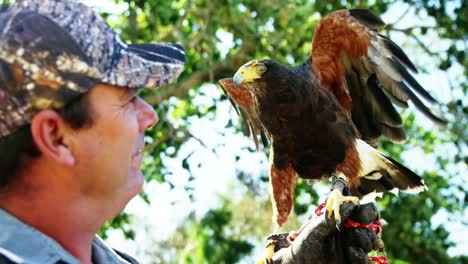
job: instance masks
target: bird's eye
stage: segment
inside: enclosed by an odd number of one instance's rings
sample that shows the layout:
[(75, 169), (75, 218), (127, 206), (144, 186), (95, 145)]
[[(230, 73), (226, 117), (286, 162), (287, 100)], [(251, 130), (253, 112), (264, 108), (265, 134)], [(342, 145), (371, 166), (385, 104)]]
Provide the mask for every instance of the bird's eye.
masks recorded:
[(257, 70), (258, 72), (262, 72), (266, 71), (266, 66), (262, 64), (257, 66)]

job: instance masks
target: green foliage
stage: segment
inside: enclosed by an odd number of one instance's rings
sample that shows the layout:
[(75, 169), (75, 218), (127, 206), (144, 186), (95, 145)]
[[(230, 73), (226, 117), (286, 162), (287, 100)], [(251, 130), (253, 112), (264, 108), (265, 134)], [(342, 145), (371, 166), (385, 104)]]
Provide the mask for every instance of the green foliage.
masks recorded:
[(200, 221), (192, 221), (187, 230), (188, 234), (187, 239), (194, 250), (189, 250), (180, 255), (179, 260), (185, 263), (235, 263), (239, 261), (242, 256), (251, 252), (253, 248), (252, 244), (241, 239), (232, 238), (233, 234), (229, 234), (229, 228), (227, 228), (232, 220), (232, 212), (225, 207), (221, 207), (221, 208), (209, 210)]
[(102, 228), (98, 233), (98, 235), (105, 239), (107, 235), (106, 231), (110, 229), (120, 229), (123, 233), (124, 236), (130, 239), (135, 239), (135, 232), (131, 226), (131, 216), (128, 214), (124, 213), (120, 213), (119, 215), (115, 217), (111, 220), (105, 223), (105, 224)]
[(316, 205), (316, 206), (321, 202), (319, 197), (318, 194), (314, 188), (311, 188), (311, 184), (307, 183), (307, 181), (303, 179), (298, 179), (296, 186), (295, 193), (295, 200), (294, 211), (297, 215), (301, 215), (307, 213), (312, 205)]

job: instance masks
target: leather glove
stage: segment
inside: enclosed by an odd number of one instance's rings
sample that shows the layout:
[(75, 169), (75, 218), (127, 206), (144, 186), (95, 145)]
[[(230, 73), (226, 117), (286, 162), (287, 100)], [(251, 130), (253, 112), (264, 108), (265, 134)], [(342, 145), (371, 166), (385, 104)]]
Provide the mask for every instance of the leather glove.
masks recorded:
[[(363, 227), (347, 227), (343, 225), (337, 228), (334, 218), (326, 219), (326, 214), (311, 220), (294, 240), (291, 244), (280, 239), (288, 236), (284, 234), (279, 234), (272, 238), (278, 246), (277, 250), (284, 246), (283, 250), (276, 252), (273, 258), (273, 263), (278, 264), (300, 263), (303, 264), (311, 263), (316, 264), (353, 264), (368, 263), (368, 251), (383, 249), (383, 243), (373, 230)], [(356, 205), (351, 203), (341, 204), (340, 211), (342, 219), (342, 223), (346, 223), (350, 218), (353, 222), (363, 224), (369, 224), (379, 219), (379, 213), (377, 207), (372, 203), (361, 205)]]

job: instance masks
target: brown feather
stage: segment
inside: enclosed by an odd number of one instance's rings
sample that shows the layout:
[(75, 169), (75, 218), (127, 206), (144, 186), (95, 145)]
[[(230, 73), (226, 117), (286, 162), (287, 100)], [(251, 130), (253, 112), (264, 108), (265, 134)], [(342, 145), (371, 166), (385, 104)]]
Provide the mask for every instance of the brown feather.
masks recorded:
[(340, 104), (347, 113), (351, 110), (351, 99), (344, 84), (344, 67), (342, 63), (342, 56), (345, 55), (351, 58), (355, 58), (366, 54), (370, 41), (370, 34), (368, 29), (359, 23), (356, 19), (349, 15), (349, 10), (340, 10), (324, 17), (316, 27), (312, 45), (311, 55), (313, 63), (313, 69), (321, 85), (326, 88), (335, 95)]
[(429, 109), (415, 94), (412, 89), (429, 102), (435, 103), (436, 101), (416, 80), (408, 71), (417, 72), (415, 67), (400, 47), (386, 36), (378, 34), (376, 30), (380, 29), (386, 25), (380, 18), (369, 10), (358, 9), (336, 11), (324, 17), (319, 23), (316, 28), (311, 49), (312, 69), (321, 85), (330, 91), (336, 98), (348, 116), (352, 118), (362, 138), (367, 142), (375, 146), (381, 134), (396, 142), (401, 142), (405, 140), (405, 135), (402, 125), (402, 120), (392, 103), (404, 107), (408, 106), (407, 102), (412, 101), (419, 110), (437, 125), (444, 126), (447, 122), (433, 114)]
[(246, 89), (242, 87), (238, 88), (238, 89), (234, 87), (233, 81), (232, 78), (227, 78), (219, 80), (219, 84), (223, 87), (229, 97), (233, 99), (238, 106), (242, 108), (247, 109), (253, 105), (253, 99), (251, 93)]
[(296, 173), (291, 164), (288, 164), (287, 168), (281, 169), (277, 168), (273, 163), (271, 163), (269, 175), (270, 179), (270, 185), (272, 193), (273, 216), (272, 220), (276, 227), (279, 228), (283, 226), (287, 220), (290, 213), (293, 207), (294, 201), (294, 193), (296, 182)]
[[(248, 138), (251, 133), (257, 150), (259, 150), (259, 144), (258, 137), (259, 135), (264, 146), (268, 146), (268, 141), (264, 132), (260, 121), (258, 115), (251, 93), (243, 86), (236, 88), (234, 86), (232, 78), (219, 79), (219, 83), (223, 90), (234, 105), (234, 107), (242, 117), (244, 119), (245, 129), (245, 133)], [(238, 107), (239, 109), (235, 108)]]
[(346, 176), (349, 181), (350, 179), (350, 183), (351, 185), (355, 184), (358, 184), (359, 180), (359, 177), (362, 170), (361, 160), (360, 159), (359, 154), (356, 149), (354, 145), (353, 147), (347, 149), (346, 152), (346, 156), (344, 161), (336, 166), (336, 173), (341, 173)]

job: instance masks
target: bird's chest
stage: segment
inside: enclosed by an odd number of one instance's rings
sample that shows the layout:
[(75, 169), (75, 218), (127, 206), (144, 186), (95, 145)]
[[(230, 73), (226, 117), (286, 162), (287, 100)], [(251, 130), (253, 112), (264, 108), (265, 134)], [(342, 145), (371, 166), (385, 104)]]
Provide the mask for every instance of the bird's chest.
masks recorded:
[(271, 133), (277, 133), (278, 131), (289, 127), (300, 119), (305, 117), (307, 114), (306, 107), (307, 109), (307, 103), (301, 95), (301, 94), (293, 90), (280, 90), (273, 93), (267, 94), (263, 96), (255, 98), (255, 102), (259, 113), (259, 118), (266, 129)]
[(314, 113), (315, 111), (313, 103), (297, 93), (283, 93), (267, 97), (261, 98), (256, 101), (260, 121), (271, 136), (277, 139), (292, 141), (301, 141), (305, 131), (310, 130), (305, 127), (312, 126), (316, 122)]

